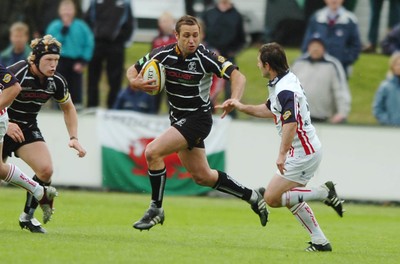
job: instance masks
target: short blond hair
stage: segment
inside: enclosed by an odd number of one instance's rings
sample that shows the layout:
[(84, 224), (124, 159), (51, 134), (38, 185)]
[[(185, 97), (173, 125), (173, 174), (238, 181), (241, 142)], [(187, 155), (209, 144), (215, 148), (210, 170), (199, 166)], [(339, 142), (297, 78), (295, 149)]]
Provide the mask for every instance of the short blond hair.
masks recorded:
[(28, 25), (22, 22), (16, 22), (12, 24), (9, 29), (10, 35), (13, 32), (21, 32), (27, 36), (29, 36), (29, 29)]
[(391, 72), (393, 72), (393, 68), (395, 63), (400, 59), (400, 53), (399, 51), (395, 51), (397, 52), (394, 52), (391, 56), (389, 60), (389, 68)]
[(39, 64), (39, 61), (41, 57), (47, 54), (58, 54), (59, 56), (61, 49), (61, 43), (55, 38), (51, 35), (45, 35), (45, 36), (41, 38), (37, 38), (31, 41), (30, 47), (32, 48), (32, 51), (28, 58), (28, 61), (37, 65)]

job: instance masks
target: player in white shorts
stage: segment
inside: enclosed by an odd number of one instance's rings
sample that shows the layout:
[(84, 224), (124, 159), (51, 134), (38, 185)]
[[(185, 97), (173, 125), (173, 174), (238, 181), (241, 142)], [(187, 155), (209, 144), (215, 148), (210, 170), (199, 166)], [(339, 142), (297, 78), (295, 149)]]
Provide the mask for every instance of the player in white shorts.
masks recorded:
[(309, 108), (305, 94), (298, 79), (289, 69), (285, 52), (279, 44), (275, 43), (264, 44), (260, 49), (257, 64), (264, 78), (269, 78), (268, 88), (269, 96), (266, 102), (258, 105), (246, 105), (233, 98), (216, 107), (224, 109), (233, 106), (240, 111), (253, 116), (265, 118), (273, 118), (278, 132), (281, 137), (281, 143), (276, 164), (278, 169), (265, 191), (264, 197), (268, 205), (272, 207), (287, 207), (308, 232), (311, 238), (310, 246), (305, 251), (332, 251), (332, 247), (318, 224), (313, 212), (306, 201), (321, 200), (331, 207), (342, 217), (343, 213), (342, 202), (337, 196), (333, 183), (329, 181), (319, 187), (305, 187), (319, 166), (322, 157), (321, 144), (311, 123)]
[[(53, 187), (44, 187), (26, 175), (16, 166), (12, 164), (5, 164), (1, 159), (0, 164), (0, 179), (19, 187), (25, 189), (32, 194), (34, 198), (38, 201), (43, 211), (43, 217), (46, 222), (50, 220), (53, 210), (52, 206), (54, 197), (57, 196), (57, 190)], [(0, 64), (0, 152), (2, 151), (4, 138), (8, 128), (8, 119), (7, 108), (21, 91), (21, 87), (18, 81), (11, 72), (8, 71), (4, 66)]]

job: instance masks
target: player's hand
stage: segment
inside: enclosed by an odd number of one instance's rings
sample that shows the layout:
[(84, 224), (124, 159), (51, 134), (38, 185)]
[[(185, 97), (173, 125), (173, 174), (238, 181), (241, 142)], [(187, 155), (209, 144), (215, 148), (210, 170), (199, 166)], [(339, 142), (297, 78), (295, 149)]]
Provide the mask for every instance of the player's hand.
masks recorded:
[(278, 169), (282, 176), (283, 175), (284, 175), (285, 170), (286, 172), (285, 163), (286, 159), (286, 155), (279, 155), (277, 160), (276, 163)]
[(144, 80), (143, 77), (143, 68), (138, 75), (136, 77), (129, 80), (129, 86), (135, 90), (140, 90), (146, 92), (150, 92), (158, 90), (158, 86), (155, 84), (155, 80)]
[(78, 151), (78, 154), (77, 155), (81, 158), (85, 156), (86, 154), (86, 150), (80, 145), (79, 141), (75, 138), (70, 140), (68, 145), (69, 145), (70, 148), (73, 148)]
[(223, 109), (223, 114), (222, 112), (221, 118), (223, 118), (228, 114), (235, 109), (235, 107), (239, 105), (241, 103), (236, 99), (228, 99), (221, 104), (214, 107), (216, 109)]
[(345, 122), (346, 118), (344, 115), (340, 114), (335, 114), (332, 118), (331, 116), (330, 123), (335, 124), (337, 124)]
[(10, 122), (8, 126), (7, 133), (8, 136), (12, 138), (15, 142), (21, 143), (25, 141), (25, 139), (22, 131), (18, 125)]

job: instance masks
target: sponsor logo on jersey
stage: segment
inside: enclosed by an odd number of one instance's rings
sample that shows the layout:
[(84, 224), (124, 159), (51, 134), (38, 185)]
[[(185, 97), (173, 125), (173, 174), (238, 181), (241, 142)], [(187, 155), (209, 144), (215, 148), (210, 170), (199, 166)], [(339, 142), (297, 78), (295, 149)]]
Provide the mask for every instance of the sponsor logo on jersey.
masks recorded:
[(51, 97), (51, 96), (52, 95), (43, 93), (35, 92), (24, 92), (19, 95), (24, 99), (41, 99), (46, 100)]
[(202, 138), (200, 137), (196, 139), (195, 142), (196, 145), (200, 144), (200, 143), (202, 140)]
[(175, 124), (178, 126), (182, 127), (186, 122), (186, 118), (181, 118), (183, 119), (178, 120)]
[(177, 71), (166, 71), (167, 76), (170, 77), (178, 78), (186, 80), (191, 80), (193, 76), (192, 74), (176, 72)]
[(56, 86), (54, 81), (49, 81), (47, 85), (47, 90), (52, 93), (54, 93), (56, 89)]
[(190, 62), (188, 65), (188, 70), (192, 72), (196, 72), (196, 62)]
[(291, 117), (292, 114), (290, 110), (287, 110), (283, 115), (283, 119), (286, 120), (290, 117)]
[(224, 63), (226, 59), (226, 58), (222, 56), (218, 56), (218, 61), (222, 63)]
[(3, 80), (4, 83), (9, 83), (10, 82), (12, 78), (11, 74), (8, 74), (8, 73), (4, 75)]
[(40, 132), (38, 131), (34, 131), (33, 130), (32, 135), (35, 139), (39, 139), (43, 137), (42, 136)]

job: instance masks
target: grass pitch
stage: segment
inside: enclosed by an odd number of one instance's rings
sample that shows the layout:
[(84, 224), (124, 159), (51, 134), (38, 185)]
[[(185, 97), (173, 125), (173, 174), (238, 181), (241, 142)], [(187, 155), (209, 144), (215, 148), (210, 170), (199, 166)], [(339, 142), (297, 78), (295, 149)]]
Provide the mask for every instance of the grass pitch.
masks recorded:
[[(51, 222), (44, 226), (48, 231), (47, 235), (35, 234), (19, 229), (18, 218), (23, 206), (25, 193), (17, 188), (0, 187), (1, 210), (0, 217), (0, 263), (241, 263), (354, 263), (398, 263), (400, 256), (398, 245), (400, 230), (400, 208), (369, 205), (345, 204), (346, 212), (344, 218), (339, 218), (333, 210), (322, 203), (310, 203), (325, 233), (330, 240), (334, 251), (330, 253), (317, 253), (303, 252), (309, 236), (285, 208), (271, 209), (270, 220), (266, 227), (261, 227), (258, 217), (252, 212), (248, 204), (237, 199), (202, 197), (186, 197), (166, 196), (164, 202), (166, 217), (164, 225), (159, 225), (148, 231), (141, 232), (132, 228), (132, 223), (141, 217), (149, 202), (149, 195), (120, 193), (59, 190), (60, 195), (55, 202), (56, 211)], [(40, 208), (35, 216), (40, 220), (42, 216)]]

